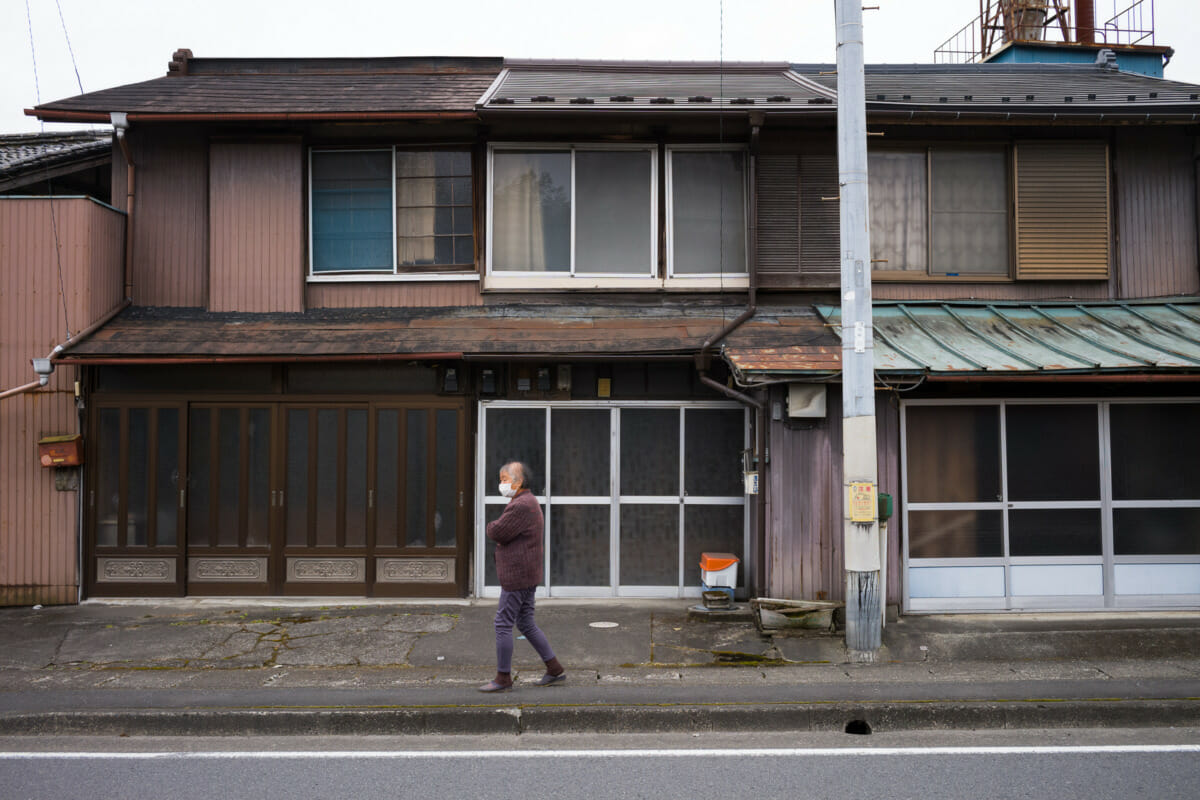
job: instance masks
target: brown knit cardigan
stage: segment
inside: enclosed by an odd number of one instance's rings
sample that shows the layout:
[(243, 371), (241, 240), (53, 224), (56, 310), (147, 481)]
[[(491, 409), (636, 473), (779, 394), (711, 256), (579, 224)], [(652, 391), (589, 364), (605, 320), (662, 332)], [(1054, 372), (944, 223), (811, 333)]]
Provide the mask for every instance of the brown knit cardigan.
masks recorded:
[(486, 537), (496, 542), (495, 559), (499, 581), (502, 589), (509, 591), (518, 591), (538, 586), (543, 580), (543, 543), (544, 517), (536, 496), (528, 490), (523, 490), (510, 500), (499, 518), (486, 525)]

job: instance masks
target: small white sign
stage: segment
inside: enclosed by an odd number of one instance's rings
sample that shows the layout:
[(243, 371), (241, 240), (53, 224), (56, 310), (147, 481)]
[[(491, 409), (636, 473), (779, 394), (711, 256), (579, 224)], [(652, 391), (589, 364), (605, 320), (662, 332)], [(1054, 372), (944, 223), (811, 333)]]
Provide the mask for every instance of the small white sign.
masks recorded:
[(865, 353), (865, 324), (860, 321), (854, 323), (854, 351), (857, 353)]
[(744, 478), (745, 494), (750, 495), (755, 495), (759, 493), (759, 473), (756, 471), (749, 471), (744, 473)]

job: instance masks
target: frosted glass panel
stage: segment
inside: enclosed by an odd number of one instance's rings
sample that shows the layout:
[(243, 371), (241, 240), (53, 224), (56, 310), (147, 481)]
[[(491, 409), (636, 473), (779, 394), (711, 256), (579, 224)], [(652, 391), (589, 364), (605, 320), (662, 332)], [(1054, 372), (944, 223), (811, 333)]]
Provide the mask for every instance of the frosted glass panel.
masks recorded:
[(620, 411), (621, 428), (620, 443), (620, 491), (622, 495), (649, 496), (670, 496), (679, 494), (679, 437), (680, 413), (678, 409), (626, 409)]
[(620, 513), (620, 584), (624, 586), (676, 586), (678, 582), (679, 532), (679, 505), (621, 505)]
[(287, 546), (303, 546), (308, 544), (308, 509), (309, 487), (308, 473), (309, 457), (309, 410), (292, 408), (287, 410), (287, 461), (286, 512)]
[(430, 478), (428, 464), (429, 436), (429, 412), (424, 409), (410, 409), (406, 411), (407, 423), (407, 440), (405, 498), (406, 516), (406, 544), (411, 547), (428, 547), (428, 517), (429, 511), (428, 488)]
[(672, 211), (673, 273), (679, 275), (746, 272), (745, 251), (745, 200), (744, 157), (741, 152), (698, 152), (676, 151), (671, 154), (672, 184)]
[(317, 416), (316, 471), (316, 484), (314, 488), (316, 496), (316, 545), (323, 547), (336, 546), (338, 521), (337, 513), (338, 471), (338, 411), (333, 409), (320, 409), (315, 412)]
[(458, 476), (458, 413), (451, 409), (438, 409), (436, 413), (436, 475), (434, 527), (435, 547), (453, 547), (457, 542)]
[(529, 487), (536, 494), (543, 495), (545, 486), (546, 440), (546, 409), (489, 409), (487, 413), (487, 440), (485, 448), (484, 477), (485, 495), (499, 497), (498, 485), (498, 474), (501, 467), (511, 461), (523, 461), (529, 466), (533, 474)]
[(552, 544), (550, 555), (551, 585), (586, 586), (609, 586), (611, 581), (610, 572), (610, 506), (584, 505), (555, 505), (551, 509), (550, 535)]
[(1017, 596), (1094, 595), (1103, 596), (1103, 567), (1098, 564), (1093, 565), (1035, 565), (1029, 566), (1015, 565), (1011, 569), (1012, 595)]
[(577, 273), (621, 273), (649, 275), (655, 266), (652, 262), (652, 238), (651, 153), (647, 151), (578, 151), (575, 156), (576, 200), (575, 267)]
[(745, 440), (744, 427), (744, 412), (737, 410), (686, 410), (685, 415), (684, 481), (686, 494), (692, 496), (727, 497), (742, 496), (744, 490), (742, 479), (742, 452)]
[(552, 491), (555, 496), (606, 496), (610, 494), (611, 416), (609, 410), (566, 410), (554, 409), (551, 413), (551, 437)]
[(1005, 596), (1004, 575), (1004, 568), (1000, 566), (993, 567), (937, 567), (909, 568), (908, 573), (909, 595), (914, 598), (948, 598), (1001, 597)]
[[(121, 436), (120, 438), (120, 409), (106, 408), (99, 411), (97, 482), (97, 547), (115, 547), (118, 543), (118, 527)], [(207, 493), (203, 494), (205, 505), (200, 507), (200, 498), (194, 495), (192, 519), (207, 522)]]
[(909, 271), (926, 272), (928, 245), (926, 156), (924, 152), (870, 152), (868, 161), (871, 247), (872, 259), (880, 260), (872, 264), (872, 269), (879, 271)]
[(178, 409), (158, 409), (157, 416), (157, 449), (155, 463), (156, 485), (155, 514), (155, 545), (168, 547), (177, 545), (180, 480), (179, 445), (180, 417)]
[(345, 446), (345, 545), (352, 547), (366, 545), (367, 513), (367, 411), (363, 409), (348, 409), (345, 413), (346, 417)]
[(932, 274), (1007, 274), (1009, 269), (1009, 245), (1007, 173), (1004, 151), (952, 150), (933, 149), (931, 155), (932, 205)]
[(253, 408), (248, 410), (247, 431), (247, 507), (247, 517), (246, 546), (269, 546), (270, 539), (270, 410), (265, 408)]
[(1181, 594), (1200, 595), (1200, 564), (1117, 564), (1114, 568), (1114, 580), (1115, 592), (1119, 595), (1158, 595)]
[(694, 506), (685, 506), (684, 517), (684, 586), (699, 586), (701, 582), (699, 563), (701, 552), (727, 552), (738, 556), (742, 562), (738, 571), (739, 584), (745, 584), (744, 511), (743, 506)]
[(127, 490), (127, 537), (126, 546), (142, 547), (148, 545), (148, 499), (147, 495), (148, 481), (149, 447), (148, 442), (149, 410), (144, 408), (130, 408), (128, 412), (128, 432), (127, 437), (128, 459)]
[(400, 545), (399, 534), (401, 527), (400, 516), (400, 497), (398, 486), (400, 468), (398, 439), (399, 427), (399, 411), (395, 409), (382, 409), (377, 412), (376, 422), (376, 543), (382, 547), (395, 547)]

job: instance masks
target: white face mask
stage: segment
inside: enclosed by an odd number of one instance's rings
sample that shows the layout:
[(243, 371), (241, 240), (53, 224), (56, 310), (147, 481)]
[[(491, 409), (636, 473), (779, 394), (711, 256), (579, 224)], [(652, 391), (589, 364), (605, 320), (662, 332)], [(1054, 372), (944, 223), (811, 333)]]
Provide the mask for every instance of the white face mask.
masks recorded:
[(499, 491), (502, 496), (507, 497), (513, 497), (515, 494), (511, 483), (499, 483)]

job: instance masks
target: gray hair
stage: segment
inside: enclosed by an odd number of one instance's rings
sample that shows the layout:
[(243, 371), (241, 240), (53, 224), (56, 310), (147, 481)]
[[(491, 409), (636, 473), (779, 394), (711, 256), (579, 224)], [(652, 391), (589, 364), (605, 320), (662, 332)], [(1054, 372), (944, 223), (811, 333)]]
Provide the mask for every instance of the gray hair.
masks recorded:
[(519, 480), (522, 488), (529, 488), (532, 478), (532, 471), (523, 461), (515, 460), (505, 464), (502, 469), (510, 475), (510, 477)]

